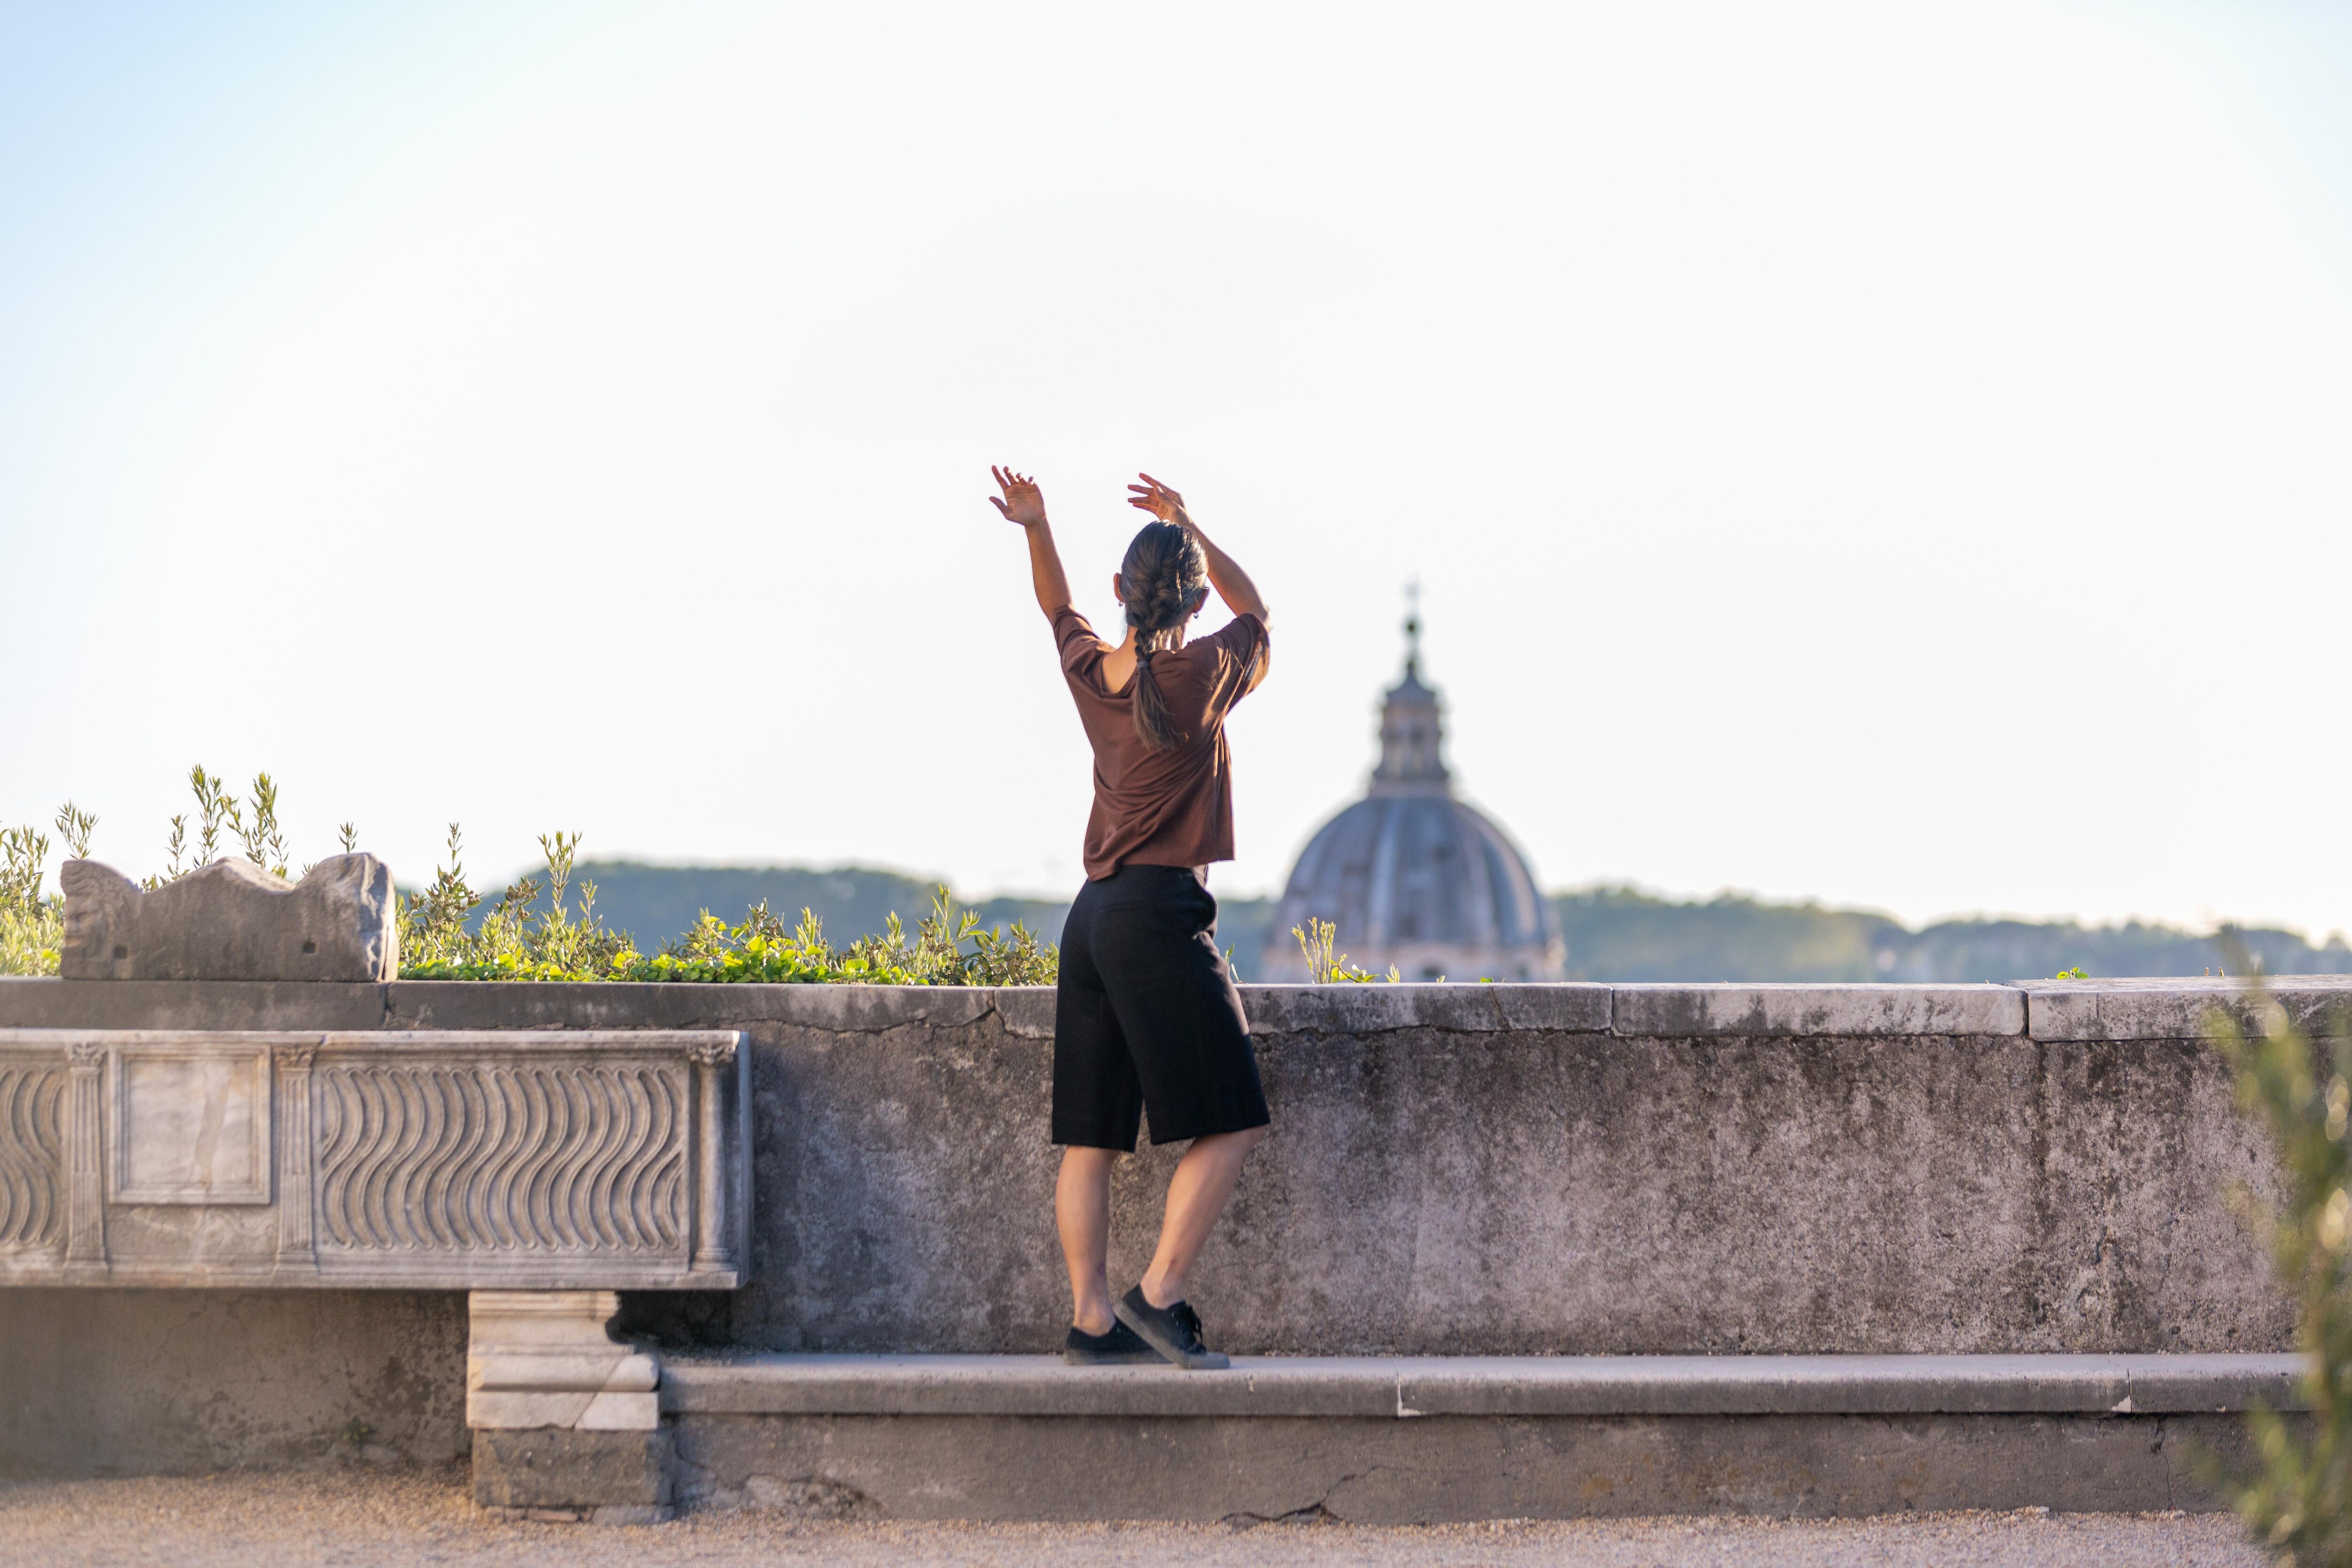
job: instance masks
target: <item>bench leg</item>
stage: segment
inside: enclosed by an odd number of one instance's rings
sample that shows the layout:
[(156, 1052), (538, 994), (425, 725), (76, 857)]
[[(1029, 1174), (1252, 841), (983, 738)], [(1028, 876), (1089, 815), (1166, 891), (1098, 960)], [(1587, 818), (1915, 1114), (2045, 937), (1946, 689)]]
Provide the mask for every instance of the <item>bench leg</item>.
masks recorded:
[(500, 1518), (649, 1524), (672, 1517), (668, 1434), (659, 1425), (657, 1359), (611, 1339), (604, 1326), (619, 1309), (617, 1292), (584, 1291), (475, 1291), (470, 1294), (467, 1381), (468, 1426), (472, 1428), (474, 1495), (477, 1503)]

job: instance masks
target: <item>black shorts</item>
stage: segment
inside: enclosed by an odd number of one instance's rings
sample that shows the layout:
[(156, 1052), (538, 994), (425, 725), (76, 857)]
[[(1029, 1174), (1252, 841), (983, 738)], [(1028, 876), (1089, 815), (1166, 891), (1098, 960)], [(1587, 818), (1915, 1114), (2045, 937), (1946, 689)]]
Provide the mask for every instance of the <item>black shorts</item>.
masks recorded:
[(1082, 888), (1072, 907), (1062, 935), (1054, 1059), (1052, 1135), (1054, 1143), (1129, 1151), (1136, 1147), (1139, 1118), (1148, 1110), (1153, 1144), (1268, 1125), (1270, 1119), (1237, 990), (1214, 940), (1216, 902), (1194, 872), (1181, 868), (1130, 864)]

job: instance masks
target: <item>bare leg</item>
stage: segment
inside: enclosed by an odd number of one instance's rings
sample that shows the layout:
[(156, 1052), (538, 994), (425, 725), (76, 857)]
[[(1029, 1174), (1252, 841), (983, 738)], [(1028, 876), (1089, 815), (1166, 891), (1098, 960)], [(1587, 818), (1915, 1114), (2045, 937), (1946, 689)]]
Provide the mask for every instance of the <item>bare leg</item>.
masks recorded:
[(1119, 1155), (1118, 1151), (1066, 1145), (1056, 1184), (1055, 1207), (1057, 1226), (1070, 1279), (1074, 1303), (1073, 1324), (1091, 1335), (1108, 1332), (1114, 1322), (1107, 1271), (1107, 1260), (1110, 1174)]
[(1268, 1129), (1261, 1127), (1244, 1131), (1208, 1135), (1195, 1140), (1179, 1163), (1169, 1187), (1161, 1233), (1153, 1261), (1140, 1281), (1144, 1298), (1151, 1306), (1165, 1307), (1185, 1299), (1190, 1271), (1235, 1186), (1244, 1158), (1264, 1138)]

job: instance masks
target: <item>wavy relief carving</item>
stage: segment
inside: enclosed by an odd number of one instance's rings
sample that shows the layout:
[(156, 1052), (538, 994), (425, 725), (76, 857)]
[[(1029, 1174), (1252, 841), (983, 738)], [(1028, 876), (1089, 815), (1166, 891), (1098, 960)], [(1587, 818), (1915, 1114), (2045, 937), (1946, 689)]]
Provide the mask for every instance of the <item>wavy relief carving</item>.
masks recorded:
[(321, 1245), (350, 1250), (670, 1252), (684, 1247), (687, 1230), (685, 1086), (680, 1069), (650, 1065), (523, 1064), (516, 1066), (323, 1064), (315, 1072)]
[(63, 1072), (55, 1067), (0, 1063), (0, 1251), (43, 1250), (58, 1245), (61, 1207)]

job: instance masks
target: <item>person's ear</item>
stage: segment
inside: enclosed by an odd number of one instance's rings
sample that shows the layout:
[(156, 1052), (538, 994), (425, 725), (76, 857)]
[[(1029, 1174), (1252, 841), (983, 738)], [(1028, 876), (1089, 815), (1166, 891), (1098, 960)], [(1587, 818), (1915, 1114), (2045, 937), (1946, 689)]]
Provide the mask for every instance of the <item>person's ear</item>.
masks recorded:
[(1115, 572), (1112, 578), (1113, 594), (1119, 603), (1124, 604), (1123, 575)]

